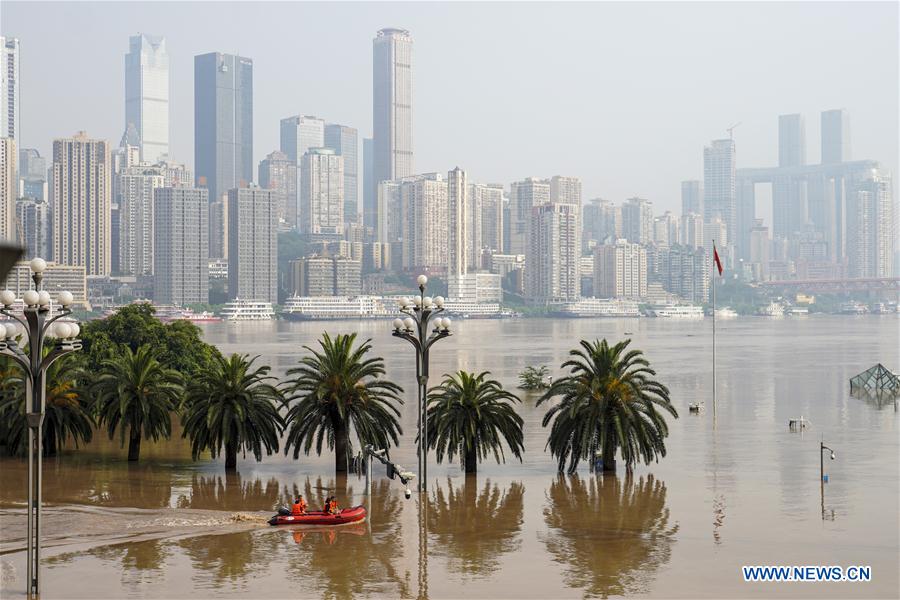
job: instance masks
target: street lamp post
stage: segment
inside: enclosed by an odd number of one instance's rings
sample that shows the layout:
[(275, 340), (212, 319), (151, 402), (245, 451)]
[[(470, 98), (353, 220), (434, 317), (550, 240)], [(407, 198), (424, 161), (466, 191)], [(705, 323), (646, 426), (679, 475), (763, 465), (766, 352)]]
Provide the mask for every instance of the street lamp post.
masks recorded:
[(821, 507), (822, 519), (825, 520), (824, 490), (824, 453), (827, 449), (829, 451), (831, 460), (836, 460), (835, 452), (829, 447), (824, 445), (824, 441), (820, 439), (820, 491)]
[[(439, 340), (451, 336), (450, 329), (451, 322), (449, 318), (439, 316), (444, 310), (444, 298), (440, 296), (433, 298), (425, 295), (427, 280), (426, 275), (420, 275), (417, 279), (419, 295), (411, 299), (404, 297), (399, 300), (399, 309), (407, 318), (396, 318), (393, 322), (393, 336), (404, 339), (412, 344), (416, 353), (416, 366), (418, 401), (418, 441), (417, 448), (419, 475), (419, 492), (427, 492), (427, 383), (429, 372), (429, 352), (432, 345)], [(434, 328), (429, 333), (429, 322), (434, 318)]]
[[(80, 331), (78, 324), (71, 319), (59, 320), (71, 314), (72, 294), (67, 291), (60, 292), (57, 299), (62, 308), (51, 315), (51, 298), (49, 293), (41, 289), (41, 281), (47, 265), (43, 259), (35, 258), (30, 264), (35, 289), (23, 293), (24, 305), (21, 316), (11, 309), (17, 299), (11, 290), (0, 291), (0, 313), (18, 323), (7, 323), (1, 326), (0, 353), (11, 357), (25, 373), (26, 419), (29, 432), (28, 443), (27, 554), (27, 595), (38, 597), (40, 590), (41, 509), (42, 438), (46, 401), (46, 373), (51, 364), (64, 355), (81, 349), (81, 342), (78, 338)], [(51, 351), (45, 357), (43, 351), (45, 339), (56, 339)], [(17, 337), (28, 336), (20, 346)]]

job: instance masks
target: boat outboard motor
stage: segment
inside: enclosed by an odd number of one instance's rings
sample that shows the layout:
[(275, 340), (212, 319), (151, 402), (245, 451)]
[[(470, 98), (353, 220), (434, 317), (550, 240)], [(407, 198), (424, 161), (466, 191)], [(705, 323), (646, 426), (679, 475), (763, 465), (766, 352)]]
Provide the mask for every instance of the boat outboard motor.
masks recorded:
[(283, 516), (290, 516), (292, 511), (288, 508), (283, 506), (279, 507), (277, 511), (278, 515)]

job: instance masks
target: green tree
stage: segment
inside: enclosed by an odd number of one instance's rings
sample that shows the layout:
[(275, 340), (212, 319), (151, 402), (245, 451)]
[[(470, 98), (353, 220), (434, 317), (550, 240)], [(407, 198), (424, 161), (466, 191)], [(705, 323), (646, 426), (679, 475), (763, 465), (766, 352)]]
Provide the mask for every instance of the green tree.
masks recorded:
[(261, 461), (263, 450), (268, 455), (279, 450), (279, 437), (285, 424), (277, 408), (283, 396), (271, 382), (276, 378), (268, 375), (270, 366), (253, 367), (258, 356), (248, 360), (246, 355), (233, 354), (228, 358), (216, 357), (211, 369), (201, 371), (187, 386), (183, 419), (184, 437), (190, 437), (193, 457), (195, 461), (203, 451), (209, 450), (214, 459), (224, 449), (226, 471), (236, 470), (238, 451), (251, 452), (257, 461)]
[[(70, 440), (78, 447), (80, 443), (88, 443), (92, 438), (93, 421), (77, 387), (79, 372), (73, 360), (59, 359), (52, 364), (46, 373), (46, 410), (43, 426), (42, 444), (45, 456), (54, 456)], [(28, 428), (25, 415), (26, 410), (25, 384), (20, 370), (14, 367), (0, 373), (0, 421), (3, 425), (0, 431), (0, 439), (9, 454), (23, 454), (27, 452)]]
[(145, 438), (157, 440), (161, 437), (169, 438), (171, 434), (171, 414), (179, 405), (182, 392), (181, 377), (177, 371), (163, 367), (150, 345), (143, 345), (134, 352), (126, 346), (120, 355), (103, 361), (95, 382), (90, 388), (99, 424), (107, 427), (109, 438), (113, 439), (115, 431), (119, 430), (121, 447), (125, 445), (127, 428), (128, 448), (128, 461), (135, 461), (139, 459), (141, 440)]
[(604, 471), (615, 471), (615, 453), (619, 450), (629, 472), (636, 462), (643, 460), (646, 464), (666, 454), (664, 440), (668, 433), (667, 423), (658, 408), (677, 418), (677, 413), (670, 401), (668, 388), (654, 378), (656, 374), (640, 350), (627, 350), (631, 340), (625, 340), (610, 347), (605, 340), (591, 342), (582, 339), (579, 347), (570, 351), (570, 359), (561, 364), (563, 369), (569, 368), (570, 375), (557, 380), (538, 401), (537, 405), (556, 397), (561, 400), (549, 408), (543, 420), (543, 426), (552, 425), (547, 445), (558, 460), (559, 471), (563, 471), (568, 460), (568, 473), (574, 473), (581, 459), (593, 461), (599, 451), (602, 457)]
[(478, 462), (492, 453), (498, 463), (505, 459), (501, 441), (505, 441), (513, 455), (521, 460), (523, 445), (522, 419), (515, 411), (512, 403), (521, 402), (514, 394), (504, 390), (499, 382), (488, 378), (489, 372), (477, 374), (460, 371), (455, 374), (447, 375), (440, 386), (430, 391), (428, 401), (428, 447), (436, 449), (438, 463), (442, 462), (445, 454), (452, 461), (455, 454), (459, 455), (466, 473), (476, 473)]
[(528, 366), (519, 374), (519, 388), (527, 390), (542, 390), (548, 388), (547, 378), (550, 372), (549, 368), (545, 365), (541, 365), (540, 367)]
[(354, 347), (356, 334), (331, 336), (326, 332), (319, 342), (320, 351), (304, 345), (309, 354), (300, 359), (298, 367), (288, 370), (287, 374), (294, 377), (287, 382), (288, 402), (294, 401), (287, 414), (288, 436), (284, 446), (286, 455), (292, 447), (295, 460), (301, 451), (308, 455), (315, 443), (316, 454), (320, 454), (325, 443), (335, 451), (335, 469), (337, 473), (346, 472), (351, 451), (350, 430), (352, 425), (360, 444), (371, 444), (377, 448), (387, 449), (392, 442), (396, 446), (401, 431), (399, 420), (402, 388), (391, 381), (381, 378), (385, 373), (383, 358), (365, 358), (371, 348), (370, 339)]

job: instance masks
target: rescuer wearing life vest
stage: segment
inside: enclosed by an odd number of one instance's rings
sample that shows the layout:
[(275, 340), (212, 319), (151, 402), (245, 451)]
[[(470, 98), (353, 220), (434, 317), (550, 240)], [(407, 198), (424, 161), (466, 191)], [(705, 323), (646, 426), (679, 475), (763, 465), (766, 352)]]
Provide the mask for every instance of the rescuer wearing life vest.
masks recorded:
[(298, 496), (295, 501), (292, 507), (291, 514), (293, 516), (301, 516), (306, 514), (307, 504), (304, 500), (302, 496)]

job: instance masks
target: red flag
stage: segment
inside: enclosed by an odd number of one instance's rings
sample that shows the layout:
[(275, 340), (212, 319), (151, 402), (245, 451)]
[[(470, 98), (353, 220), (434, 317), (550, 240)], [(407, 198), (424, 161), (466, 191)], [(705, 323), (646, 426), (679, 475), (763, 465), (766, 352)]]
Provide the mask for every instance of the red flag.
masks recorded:
[(715, 245), (713, 245), (714, 249), (714, 262), (720, 276), (722, 276), (723, 272), (723, 267)]

